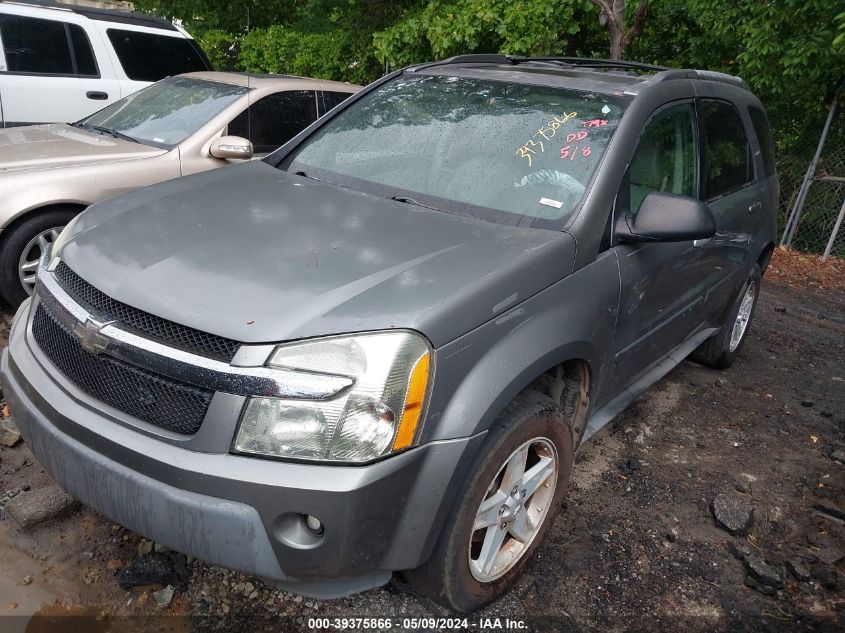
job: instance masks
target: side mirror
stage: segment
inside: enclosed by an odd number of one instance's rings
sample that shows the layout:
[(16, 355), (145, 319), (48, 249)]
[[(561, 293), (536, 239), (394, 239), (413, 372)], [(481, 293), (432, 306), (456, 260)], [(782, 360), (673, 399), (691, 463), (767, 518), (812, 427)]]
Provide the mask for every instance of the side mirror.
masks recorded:
[(644, 199), (636, 215), (628, 214), (617, 218), (615, 222), (615, 234), (618, 241), (626, 243), (645, 242), (678, 242), (712, 238), (716, 231), (715, 218), (707, 205), (700, 201), (689, 197), (660, 192), (651, 192)]
[(252, 158), (254, 154), (253, 144), (248, 140), (237, 136), (224, 136), (213, 141), (209, 149), (209, 153), (213, 157), (221, 159), (239, 159), (244, 160)]

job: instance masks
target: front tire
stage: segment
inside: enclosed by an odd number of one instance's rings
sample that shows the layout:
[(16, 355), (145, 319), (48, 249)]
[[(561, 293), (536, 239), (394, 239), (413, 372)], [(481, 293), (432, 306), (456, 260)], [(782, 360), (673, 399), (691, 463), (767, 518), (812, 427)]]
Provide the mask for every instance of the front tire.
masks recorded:
[(447, 608), (460, 612), (472, 612), (490, 603), (512, 587), (549, 531), (568, 491), (573, 455), (572, 432), (554, 401), (536, 392), (526, 391), (515, 399), (497, 420), (456, 501), (430, 559), (422, 566), (404, 574), (411, 585)]
[(63, 208), (31, 215), (4, 234), (0, 254), (0, 294), (14, 309), (34, 291), (35, 277), (38, 258), (46, 245), (54, 241), (64, 227), (78, 214), (80, 210)]
[(728, 312), (725, 320), (719, 332), (703, 343), (692, 353), (691, 358), (699, 363), (719, 369), (725, 369), (733, 363), (743, 346), (754, 315), (761, 288), (762, 274), (759, 266), (755, 264), (747, 280), (731, 308)]

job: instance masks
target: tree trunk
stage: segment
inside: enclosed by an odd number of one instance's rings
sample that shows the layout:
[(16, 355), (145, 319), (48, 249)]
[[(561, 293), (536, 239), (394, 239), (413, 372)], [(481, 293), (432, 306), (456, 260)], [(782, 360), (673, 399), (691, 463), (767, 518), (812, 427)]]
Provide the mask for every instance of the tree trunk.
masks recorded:
[(649, 0), (640, 0), (634, 13), (631, 23), (626, 27), (625, 14), (625, 0), (592, 0), (599, 8), (599, 22), (606, 27), (610, 38), (610, 59), (622, 59), (630, 44), (641, 34), (646, 16)]

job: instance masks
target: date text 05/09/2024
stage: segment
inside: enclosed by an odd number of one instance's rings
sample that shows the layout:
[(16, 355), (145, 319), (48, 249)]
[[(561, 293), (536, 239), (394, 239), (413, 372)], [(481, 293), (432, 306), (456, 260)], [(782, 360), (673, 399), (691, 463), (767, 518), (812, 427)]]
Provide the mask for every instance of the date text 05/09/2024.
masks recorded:
[(395, 629), (401, 631), (432, 630), (476, 630), (480, 631), (509, 630), (516, 631), (529, 629), (526, 621), (519, 619), (488, 617), (473, 619), (459, 617), (447, 618), (421, 617), (389, 618), (345, 617), (347, 618), (308, 618), (308, 628), (313, 631), (326, 630), (384, 630)]

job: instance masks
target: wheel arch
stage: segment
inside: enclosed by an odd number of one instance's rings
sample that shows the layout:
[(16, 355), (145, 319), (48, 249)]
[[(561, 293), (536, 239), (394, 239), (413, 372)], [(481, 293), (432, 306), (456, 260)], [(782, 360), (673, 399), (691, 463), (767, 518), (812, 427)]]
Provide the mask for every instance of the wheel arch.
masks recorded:
[(592, 383), (592, 375), (590, 363), (586, 359), (577, 357), (568, 359), (551, 367), (531, 381), (523, 390), (532, 390), (537, 391), (551, 398), (559, 407), (571, 429), (573, 440), (573, 447), (577, 447), (586, 427), (590, 403)]
[[(441, 431), (426, 440), (471, 436), (488, 431), (515, 398), (526, 390), (534, 390), (553, 399), (564, 414), (573, 431), (573, 440), (576, 445), (586, 426), (589, 408), (601, 368), (605, 362), (603, 353), (587, 341), (574, 341), (536, 355), (535, 359), (521, 367), (516, 366), (516, 354), (524, 358), (530, 354), (529, 350), (519, 345), (504, 345), (470, 369), (443, 409), (435, 405), (440, 414), (432, 421)], [(534, 340), (538, 347), (544, 343)]]
[(774, 252), (775, 246), (774, 242), (769, 242), (763, 249), (756, 261), (761, 270), (761, 274), (765, 274), (765, 272), (772, 258)]
[(32, 207), (22, 211), (13, 216), (4, 224), (0, 233), (0, 241), (4, 240), (7, 235), (18, 226), (25, 221), (37, 215), (53, 211), (74, 210), (81, 212), (85, 210), (91, 204), (78, 201), (72, 201), (52, 202), (48, 204)]

